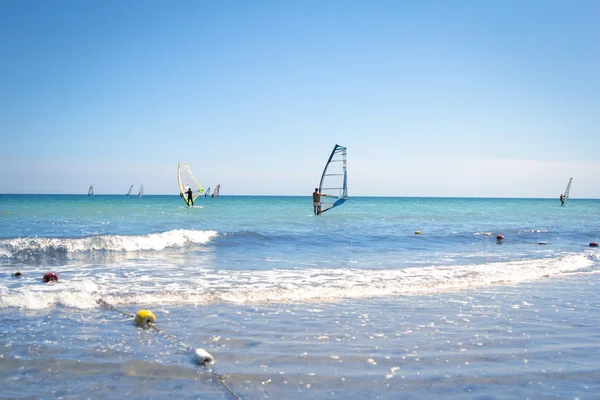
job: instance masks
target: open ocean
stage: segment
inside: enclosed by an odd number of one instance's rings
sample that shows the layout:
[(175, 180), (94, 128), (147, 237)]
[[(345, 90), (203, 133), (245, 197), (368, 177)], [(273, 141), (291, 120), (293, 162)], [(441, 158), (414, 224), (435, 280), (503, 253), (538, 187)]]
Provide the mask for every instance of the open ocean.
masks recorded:
[[(0, 399), (442, 399), (600, 399), (600, 249), (588, 245), (600, 241), (600, 200), (570, 199), (563, 208), (558, 199), (369, 198), (350, 197), (349, 202), (315, 218), (310, 197), (225, 196), (199, 199), (190, 210), (178, 196), (68, 195), (0, 195)], [(157, 315), (156, 329), (136, 327), (131, 315), (146, 309)], [(193, 355), (196, 348), (206, 349), (216, 360), (212, 366), (197, 365)], [(45, 284), (41, 277), (50, 270), (58, 275), (59, 281)]]

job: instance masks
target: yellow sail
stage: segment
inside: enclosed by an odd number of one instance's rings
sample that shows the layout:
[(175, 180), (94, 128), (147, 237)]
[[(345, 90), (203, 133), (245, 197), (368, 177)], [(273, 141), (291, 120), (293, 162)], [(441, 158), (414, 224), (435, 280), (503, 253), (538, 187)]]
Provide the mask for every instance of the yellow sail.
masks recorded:
[(202, 188), (195, 178), (191, 170), (187, 164), (183, 163), (178, 163), (178, 170), (177, 174), (178, 178), (178, 183), (180, 194), (181, 196), (188, 206), (192, 204), (188, 199), (187, 193), (189, 189), (192, 189), (192, 197), (194, 202), (203, 191)]

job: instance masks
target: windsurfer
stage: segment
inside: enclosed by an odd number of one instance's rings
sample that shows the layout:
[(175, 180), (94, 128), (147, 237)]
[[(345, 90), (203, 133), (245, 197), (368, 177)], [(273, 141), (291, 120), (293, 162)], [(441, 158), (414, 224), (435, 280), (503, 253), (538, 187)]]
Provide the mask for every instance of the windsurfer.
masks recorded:
[(187, 193), (187, 199), (188, 207), (194, 205), (193, 200), (193, 193), (191, 187), (187, 189), (186, 195)]
[(560, 198), (561, 206), (564, 206), (565, 200), (565, 196), (562, 194), (561, 193), (559, 200)]
[(313, 204), (314, 214), (316, 215), (320, 215), (321, 213), (321, 206), (320, 197), (323, 196), (327, 196), (327, 195), (323, 193), (319, 193), (318, 188), (315, 188), (315, 190), (312, 195), (313, 197)]

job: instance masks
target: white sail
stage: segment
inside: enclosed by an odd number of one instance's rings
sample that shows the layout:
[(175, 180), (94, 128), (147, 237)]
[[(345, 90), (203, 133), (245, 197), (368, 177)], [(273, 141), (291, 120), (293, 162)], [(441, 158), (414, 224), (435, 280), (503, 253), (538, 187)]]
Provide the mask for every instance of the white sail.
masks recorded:
[(89, 189), (88, 190), (88, 196), (92, 196), (94, 194), (93, 185), (90, 185)]
[(565, 206), (566, 202), (569, 197), (570, 188), (572, 183), (573, 178), (571, 177), (566, 187), (564, 194), (561, 195), (561, 206)]
[(336, 144), (327, 162), (323, 171), (319, 187), (319, 192), (327, 196), (321, 196), (321, 213), (329, 210), (342, 204), (348, 199), (347, 186), (346, 150), (346, 147)]
[(139, 190), (138, 197), (142, 197), (142, 196), (144, 192), (144, 190), (143, 185), (141, 185)]
[(134, 186), (135, 185), (131, 185), (127, 193), (126, 194), (127, 197), (130, 196), (132, 190)]
[(220, 190), (220, 184), (218, 184), (215, 188), (213, 192), (213, 193), (212, 197), (215, 198), (219, 196)]
[(572, 183), (573, 178), (570, 178), (570, 179), (567, 185), (565, 191), (564, 196), (565, 202), (569, 197), (570, 188)]
[(204, 198), (205, 196), (205, 198), (209, 196), (210, 195), (210, 191), (211, 189), (212, 188), (208, 187), (205, 192)]

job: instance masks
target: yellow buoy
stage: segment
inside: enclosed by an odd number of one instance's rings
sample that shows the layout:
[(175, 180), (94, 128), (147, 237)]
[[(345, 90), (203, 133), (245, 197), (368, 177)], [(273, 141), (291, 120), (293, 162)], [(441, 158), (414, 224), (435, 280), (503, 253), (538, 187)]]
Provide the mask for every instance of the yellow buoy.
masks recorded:
[(142, 311), (138, 311), (135, 317), (135, 324), (139, 326), (146, 326), (150, 324), (155, 324), (156, 322), (156, 318), (154, 314), (150, 311), (146, 310), (140, 310)]
[(418, 230), (414, 232), (414, 234), (419, 235), (421, 234), (421, 231), (418, 231)]

